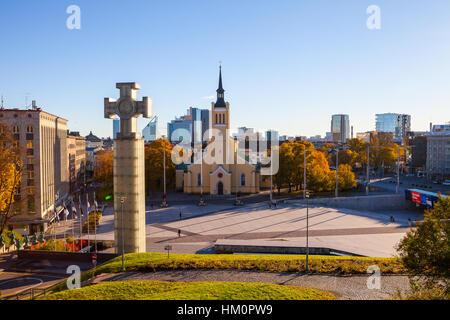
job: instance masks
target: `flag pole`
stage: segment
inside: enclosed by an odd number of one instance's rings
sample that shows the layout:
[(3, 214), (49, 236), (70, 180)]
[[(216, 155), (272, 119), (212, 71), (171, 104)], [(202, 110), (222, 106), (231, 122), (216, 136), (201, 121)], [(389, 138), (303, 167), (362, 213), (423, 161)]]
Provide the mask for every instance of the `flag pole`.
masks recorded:
[(74, 243), (75, 239), (74, 228), (75, 228), (74, 223), (74, 218), (73, 214), (74, 210), (73, 199), (71, 196), (70, 200), (71, 198), (71, 202), (72, 218), (71, 226), (72, 232), (72, 252), (74, 252)]
[[(63, 243), (65, 243), (66, 239), (66, 225), (67, 219), (65, 203), (63, 200), (64, 214), (64, 224), (63, 231), (64, 229), (63, 234)], [(66, 251), (66, 247), (64, 247), (64, 251)]]
[(88, 193), (86, 188), (86, 202), (87, 222), (87, 231), (88, 239), (87, 237), (88, 243), (88, 251), (90, 254), (90, 229), (89, 231), (90, 223), (90, 219), (89, 204)]
[(96, 198), (96, 194), (94, 191), (94, 199), (95, 213), (95, 217), (94, 215), (95, 221), (94, 226), (95, 234), (95, 238), (94, 236), (95, 242), (95, 253), (97, 253), (97, 230), (96, 232), (97, 226), (97, 222), (98, 208)]
[(79, 237), (80, 245), (80, 251), (82, 248), (82, 216), (81, 199), (81, 193), (79, 196), (79, 208), (80, 212), (79, 217), (80, 222), (79, 223), (79, 229), (80, 239)]

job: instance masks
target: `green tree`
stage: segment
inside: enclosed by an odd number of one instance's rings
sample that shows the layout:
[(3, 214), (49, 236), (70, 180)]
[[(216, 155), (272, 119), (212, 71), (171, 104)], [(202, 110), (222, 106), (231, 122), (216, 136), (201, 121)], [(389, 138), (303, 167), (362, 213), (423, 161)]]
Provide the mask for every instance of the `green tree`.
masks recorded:
[(398, 253), (411, 276), (419, 280), (415, 282), (417, 290), (425, 290), (436, 289), (441, 291), (448, 297), (450, 293), (449, 283), (450, 275), (450, 240), (449, 236), (450, 230), (450, 197), (444, 198), (440, 197), (433, 209), (426, 212), (424, 222), (419, 224), (416, 228), (411, 230), (400, 242), (397, 247)]

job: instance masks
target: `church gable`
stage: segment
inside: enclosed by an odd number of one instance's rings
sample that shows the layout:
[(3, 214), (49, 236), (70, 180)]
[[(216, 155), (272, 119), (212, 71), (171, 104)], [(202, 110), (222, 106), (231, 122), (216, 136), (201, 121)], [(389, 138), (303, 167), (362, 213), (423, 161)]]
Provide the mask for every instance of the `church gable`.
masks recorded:
[(222, 165), (219, 165), (214, 171), (210, 172), (210, 175), (214, 175), (219, 171), (220, 171), (225, 174), (227, 175), (231, 175), (231, 172), (228, 172), (228, 171), (224, 169)]

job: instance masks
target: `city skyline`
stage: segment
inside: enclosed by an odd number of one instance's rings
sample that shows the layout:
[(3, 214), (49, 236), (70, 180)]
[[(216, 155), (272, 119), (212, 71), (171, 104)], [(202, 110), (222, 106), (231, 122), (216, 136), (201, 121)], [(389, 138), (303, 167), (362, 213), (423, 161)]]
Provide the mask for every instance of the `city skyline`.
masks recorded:
[[(221, 5), (204, 3), (189, 4), (178, 2), (176, 7), (138, 1), (131, 3), (77, 1), (81, 11), (81, 30), (68, 30), (66, 25), (68, 1), (36, 4), (29, 1), (0, 4), (1, 12), (9, 14), (0, 19), (1, 31), (15, 29), (15, 34), (3, 32), (2, 37), (9, 47), (1, 52), (0, 69), (8, 76), (0, 78), (0, 93), (4, 96), (6, 108), (22, 108), (33, 100), (46, 111), (69, 120), (68, 129), (87, 135), (91, 130), (98, 136), (112, 136), (112, 123), (102, 118), (102, 97), (114, 95), (111, 84), (120, 81), (139, 81), (142, 85), (142, 95), (150, 95), (154, 101), (154, 114), (158, 115), (160, 131), (164, 135), (166, 124), (190, 107), (208, 109), (216, 88), (218, 62), (223, 60), (225, 98), (234, 106), (230, 127), (235, 130), (246, 125), (260, 131), (272, 129), (289, 136), (323, 136), (330, 131), (329, 122), (333, 114), (348, 114), (355, 133), (375, 130), (375, 114), (391, 112), (411, 115), (411, 129), (417, 131), (427, 131), (430, 122), (440, 124), (450, 120), (450, 93), (447, 75), (450, 71), (450, 64), (445, 57), (450, 53), (450, 24), (444, 14), (450, 7), (446, 1), (436, 1), (431, 4), (422, 3), (378, 1), (382, 19), (381, 30), (369, 30), (366, 26), (368, 1), (351, 1), (339, 5), (330, 1), (317, 4), (287, 1), (281, 5), (262, 1), (258, 6), (231, 1)], [(136, 19), (125, 26), (114, 22), (124, 12), (132, 12)], [(130, 45), (122, 45), (119, 39), (126, 37), (132, 41)], [(140, 119), (138, 129), (143, 129), (148, 122)]]

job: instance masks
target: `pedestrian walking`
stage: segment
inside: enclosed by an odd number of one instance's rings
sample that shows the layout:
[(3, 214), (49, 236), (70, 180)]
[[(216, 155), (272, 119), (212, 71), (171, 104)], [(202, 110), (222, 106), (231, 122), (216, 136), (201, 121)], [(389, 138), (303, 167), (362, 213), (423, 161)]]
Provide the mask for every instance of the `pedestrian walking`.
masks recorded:
[(179, 220), (182, 220), (182, 213), (180, 209), (179, 216)]
[(181, 231), (182, 230), (178, 229), (178, 237), (181, 237)]

